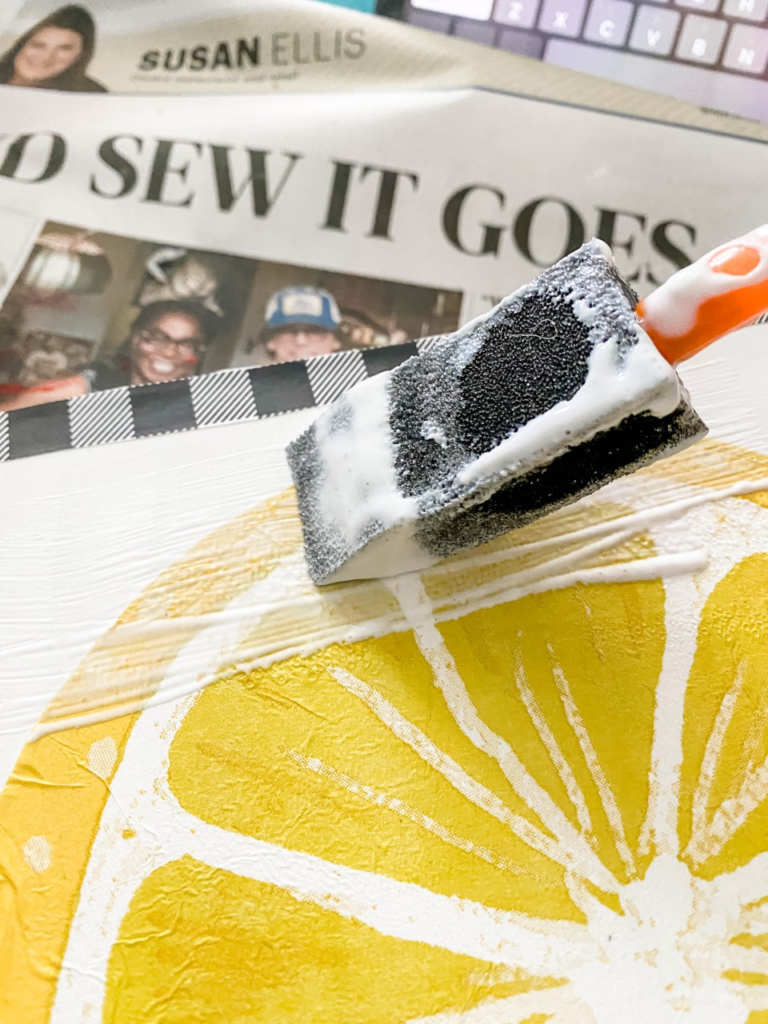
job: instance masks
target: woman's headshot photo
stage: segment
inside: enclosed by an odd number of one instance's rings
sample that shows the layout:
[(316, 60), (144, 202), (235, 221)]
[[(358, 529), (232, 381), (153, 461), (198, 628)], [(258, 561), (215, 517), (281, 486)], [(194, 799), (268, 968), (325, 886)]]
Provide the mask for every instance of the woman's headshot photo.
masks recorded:
[(106, 92), (105, 87), (87, 75), (87, 70), (94, 53), (96, 32), (94, 20), (88, 11), (80, 5), (71, 4), (60, 8), (29, 29), (0, 59), (0, 84), (36, 88), (53, 89), (74, 92)]
[(216, 341), (219, 317), (196, 300), (169, 300), (155, 302), (142, 308), (131, 324), (127, 338), (111, 358), (87, 364), (83, 356), (87, 343), (41, 335), (25, 338), (25, 347), (34, 346), (14, 376), (15, 386), (0, 386), (0, 410), (10, 410), (78, 397), (87, 393), (119, 387), (166, 383), (191, 377), (201, 372), (207, 348)]
[(169, 300), (154, 302), (144, 307), (132, 323), (128, 337), (112, 362), (95, 364), (83, 372), (90, 390), (104, 390), (116, 386), (166, 383), (200, 374), (207, 348), (216, 338), (218, 317), (210, 310), (195, 300)]

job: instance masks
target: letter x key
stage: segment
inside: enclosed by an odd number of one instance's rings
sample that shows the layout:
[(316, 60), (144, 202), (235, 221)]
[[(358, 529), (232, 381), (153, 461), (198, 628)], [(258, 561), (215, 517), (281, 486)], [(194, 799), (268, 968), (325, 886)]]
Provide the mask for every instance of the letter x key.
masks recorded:
[(574, 38), (580, 34), (586, 7), (586, 0), (544, 0), (538, 25), (539, 29), (547, 33)]

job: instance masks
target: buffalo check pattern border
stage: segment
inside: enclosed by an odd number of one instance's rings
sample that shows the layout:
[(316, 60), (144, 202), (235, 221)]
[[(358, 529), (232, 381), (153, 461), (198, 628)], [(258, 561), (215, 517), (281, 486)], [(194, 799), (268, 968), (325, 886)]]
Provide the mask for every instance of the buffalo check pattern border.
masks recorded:
[(427, 338), (412, 343), (374, 349), (347, 351), (297, 362), (254, 368), (224, 370), (165, 384), (115, 388), (63, 401), (0, 413), (0, 462), (69, 449), (93, 447), (121, 441), (261, 419), (299, 410), (325, 406), (362, 381), (401, 364), (413, 355), (429, 351), (437, 339)]

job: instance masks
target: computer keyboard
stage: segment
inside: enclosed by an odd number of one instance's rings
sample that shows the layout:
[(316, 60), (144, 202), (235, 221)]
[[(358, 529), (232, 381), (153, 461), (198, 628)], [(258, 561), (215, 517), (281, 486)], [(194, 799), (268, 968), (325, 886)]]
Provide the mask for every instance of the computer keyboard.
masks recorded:
[(412, 24), (476, 42), (673, 95), (702, 105), (768, 121), (768, 0), (575, 0), (405, 0), (403, 18)]

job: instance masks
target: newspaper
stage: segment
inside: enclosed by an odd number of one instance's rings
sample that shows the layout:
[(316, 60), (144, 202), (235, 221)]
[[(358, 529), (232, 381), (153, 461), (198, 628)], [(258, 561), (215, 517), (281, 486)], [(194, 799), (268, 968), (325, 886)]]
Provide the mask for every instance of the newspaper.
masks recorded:
[[(249, 97), (111, 98), (109, 124), (103, 123), (103, 97), (7, 90), (0, 161), (0, 261), (4, 283), (0, 298), (0, 408), (7, 411), (122, 387), (179, 380), (226, 369), (272, 366), (340, 352), (395, 346), (453, 331), (593, 235), (612, 245), (620, 267), (641, 296), (725, 238), (742, 233), (763, 219), (762, 186), (768, 165), (765, 143), (496, 93), (469, 90), (261, 97), (255, 124)], [(650, 155), (664, 154), (663, 180)]]
[[(182, 5), (160, 0), (87, 0), (71, 24), (83, 40), (81, 54), (58, 74), (36, 71), (30, 84), (79, 92), (102, 91), (142, 94), (260, 93), (353, 90), (414, 90), (471, 86), (500, 90), (657, 119), (768, 139), (768, 127), (710, 111), (704, 111), (673, 99), (422, 30), (385, 18), (310, 0), (225, 0), (213, 9), (207, 0), (188, 0)], [(0, 83), (19, 80), (13, 68), (20, 51), (42, 26), (62, 13), (61, 0), (6, 0), (0, 18)]]

